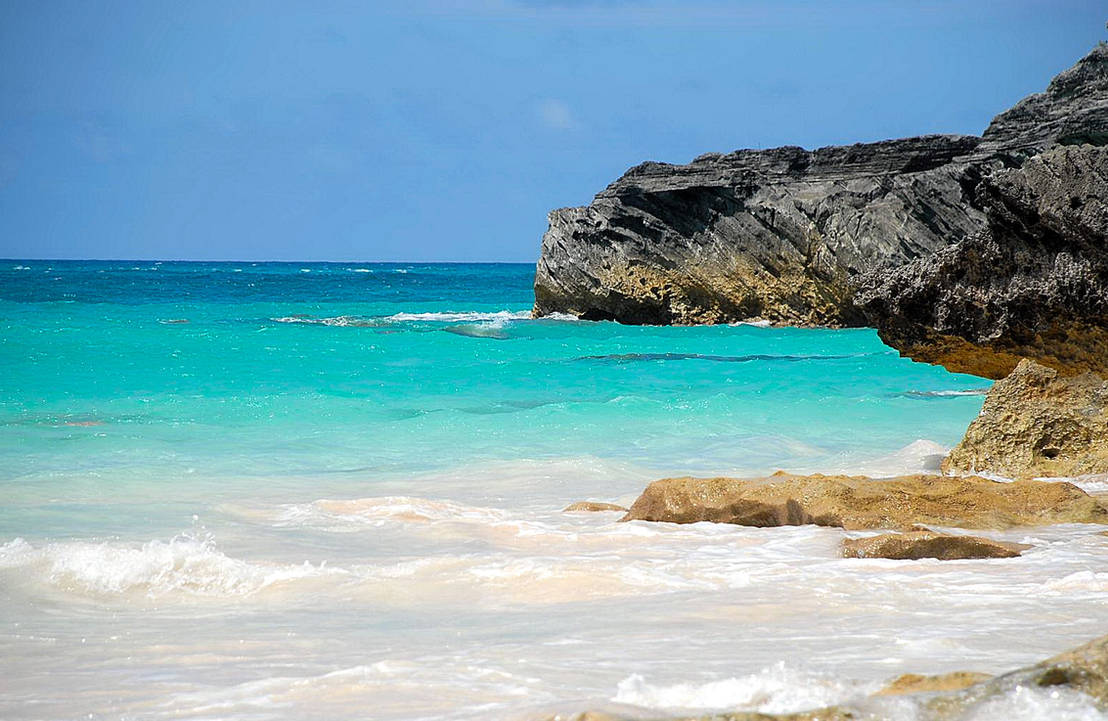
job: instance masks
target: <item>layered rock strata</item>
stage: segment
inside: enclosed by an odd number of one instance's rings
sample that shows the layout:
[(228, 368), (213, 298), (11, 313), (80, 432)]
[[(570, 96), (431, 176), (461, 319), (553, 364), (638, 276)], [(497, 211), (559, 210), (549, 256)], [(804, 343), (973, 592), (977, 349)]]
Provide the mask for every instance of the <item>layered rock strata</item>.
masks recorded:
[[(1031, 249), (1035, 261), (1026, 282), (1009, 283), (994, 305), (1019, 297), (1041, 272), (1057, 287), (1055, 311), (1096, 287), (1096, 272), (1077, 267), (1085, 261), (1057, 248), (1057, 235), (1067, 239), (1099, 223), (1104, 186), (1099, 157), (1085, 151), (1108, 140), (1108, 48), (1101, 46), (1053, 80), (1046, 92), (1031, 96), (996, 118), (982, 136), (932, 136), (810, 151), (794, 147), (703, 155), (686, 166), (647, 162), (630, 170), (584, 207), (552, 211), (535, 277), (536, 315), (563, 311), (588, 318), (659, 324), (719, 323), (758, 317), (785, 324), (865, 325), (883, 300), (895, 305), (898, 286), (889, 286), (883, 295), (873, 279), (914, 260), (923, 269), (937, 251), (986, 232), (986, 203), (1000, 220), (1000, 199), (1017, 200), (1008, 230), (1035, 233), (1044, 247)], [(997, 344), (997, 353), (1015, 353), (1038, 342), (1013, 323), (1013, 337)], [(1060, 154), (1013, 175), (1043, 150), (1079, 148), (1081, 152)], [(855, 295), (865, 273), (871, 273), (865, 313), (855, 302)], [(990, 311), (978, 318), (970, 343), (987, 337)], [(1057, 208), (1039, 227), (1022, 208)], [(981, 304), (992, 300), (990, 284), (977, 283)], [(1007, 358), (989, 373), (998, 378), (1015, 365)], [(1068, 320), (1051, 331), (1058, 337), (1069, 331)], [(879, 318), (901, 318), (896, 307)], [(1061, 353), (1080, 355), (1077, 342)], [(1045, 358), (1053, 352), (1045, 341), (1039, 353)], [(1026, 328), (1040, 328), (1043, 312)], [(919, 330), (905, 338), (919, 346)], [(1004, 247), (1008, 238), (997, 233), (994, 241)], [(1086, 317), (1094, 331), (1100, 321)], [(1075, 288), (1066, 284), (1079, 275)]]
[(853, 304), (853, 279), (869, 268), (896, 266), (935, 251), (983, 227), (984, 220), (969, 196), (981, 171), (964, 159), (977, 148), (980, 138), (961, 136), (933, 136), (810, 151), (795, 147), (703, 155), (684, 167), (648, 162), (630, 170), (585, 207), (552, 211), (535, 279), (536, 315), (565, 311), (587, 319), (610, 319), (633, 324), (680, 324), (717, 323), (756, 318), (797, 325), (860, 325), (866, 321)]
[(943, 476), (918, 475), (878, 480), (857, 476), (797, 476), (780, 472), (767, 478), (745, 480), (729, 478), (673, 478), (651, 482), (623, 519), (687, 523), (704, 521), (761, 527), (810, 524), (857, 529), (907, 529), (917, 524), (980, 529), (995, 529), (1063, 523), (1108, 523), (1108, 510), (1075, 485), (1065, 482), (1026, 481), (1006, 483), (975, 477), (955, 478)]
[(943, 365), (950, 370), (1001, 379), (1015, 368), (1021, 358), (1030, 358), (1068, 374), (1090, 371), (1108, 376), (1108, 148), (1084, 145), (1058, 147), (1027, 160), (1020, 168), (997, 171), (980, 182), (976, 195), (987, 217), (986, 228), (930, 255), (889, 271), (871, 272), (863, 278), (856, 300), (887, 343), (913, 359)]

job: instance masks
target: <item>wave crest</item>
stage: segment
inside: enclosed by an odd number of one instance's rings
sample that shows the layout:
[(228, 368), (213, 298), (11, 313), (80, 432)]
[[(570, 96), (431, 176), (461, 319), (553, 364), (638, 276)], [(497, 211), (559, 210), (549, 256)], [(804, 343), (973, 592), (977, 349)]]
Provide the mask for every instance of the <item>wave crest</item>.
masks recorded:
[(771, 713), (791, 713), (841, 703), (867, 690), (860, 685), (791, 669), (783, 663), (778, 663), (757, 673), (699, 684), (683, 683), (665, 686), (649, 684), (641, 675), (635, 674), (620, 682), (612, 701), (651, 708), (668, 709), (725, 709)]
[(65, 591), (101, 596), (138, 595), (154, 598), (180, 594), (196, 596), (229, 597), (246, 596), (283, 582), (344, 572), (310, 564), (295, 565), (257, 564), (229, 557), (218, 550), (212, 540), (180, 535), (167, 542), (155, 540), (136, 547), (115, 543), (67, 542), (52, 543), (36, 548), (20, 537), (0, 547), (0, 569), (25, 569), (40, 580)]

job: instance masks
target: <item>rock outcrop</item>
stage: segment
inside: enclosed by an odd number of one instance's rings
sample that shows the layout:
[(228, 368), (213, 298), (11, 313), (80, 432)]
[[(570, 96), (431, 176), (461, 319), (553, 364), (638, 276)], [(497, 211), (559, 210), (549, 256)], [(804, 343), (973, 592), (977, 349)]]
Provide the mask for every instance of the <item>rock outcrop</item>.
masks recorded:
[(1012, 478), (1047, 477), (1072, 477), (1095, 474), (1108, 474), (1108, 381), (1092, 373), (1071, 377), (1061, 376), (1058, 371), (1025, 360), (1006, 378), (996, 383), (987, 395), (980, 415), (972, 422), (963, 439), (943, 462), (943, 471), (951, 473), (971, 473), (984, 471)]
[[(686, 166), (647, 162), (627, 172), (585, 207), (552, 211), (537, 270), (535, 313), (568, 312), (586, 318), (662, 324), (715, 323), (757, 318), (788, 324), (851, 326), (880, 321), (893, 345), (919, 347), (994, 339), (994, 308), (1030, 299), (1041, 275), (1053, 301), (1043, 312), (1014, 308), (1005, 317), (1010, 337), (998, 339), (991, 377), (1002, 377), (1025, 346), (1040, 347), (1041, 355), (1088, 356), (1095, 352), (1080, 336), (1066, 348), (1050, 341), (1078, 331), (1075, 321), (1085, 319), (1092, 342), (1103, 343), (1100, 320), (1086, 314), (1058, 317), (1057, 325), (1042, 325), (1043, 318), (1096, 292), (1101, 277), (1090, 256), (1058, 245), (1059, 238), (1095, 246), (1095, 235), (1080, 235), (1104, 222), (1102, 158), (1088, 150), (1108, 140), (1108, 48), (1101, 46), (1054, 80), (1045, 92), (1029, 97), (995, 119), (982, 136), (932, 136), (810, 151), (794, 147), (703, 155)], [(956, 292), (948, 304), (950, 323), (927, 335), (932, 319), (921, 292), (906, 304), (897, 305), (897, 295), (914, 277), (958, 273), (985, 239), (991, 236), (999, 264), (1014, 253), (1012, 279), (999, 290), (975, 280), (978, 297)], [(986, 204), (991, 211), (989, 224), (1003, 224), (1009, 233), (1031, 232), (1042, 247), (1030, 248), (1034, 268), (1017, 278), (1022, 250), (1007, 250), (1008, 237), (986, 222)], [(929, 260), (936, 252), (969, 239), (977, 240), (935, 274)], [(963, 335), (958, 331), (956, 300), (986, 306)], [(918, 266), (897, 285), (877, 283), (887, 271), (914, 262)], [(867, 273), (866, 309), (859, 308), (854, 296)], [(1053, 148), (1063, 151), (1023, 169), (1038, 153)], [(1038, 221), (1025, 210), (1055, 209)], [(1039, 329), (1048, 336), (1040, 343), (1033, 334)]]
[(589, 319), (609, 319), (638, 324), (716, 323), (758, 318), (789, 324), (860, 325), (865, 320), (854, 306), (852, 278), (873, 267), (894, 267), (935, 251), (983, 227), (984, 219), (969, 198), (980, 171), (961, 160), (976, 150), (980, 138), (960, 136), (933, 136), (811, 151), (795, 147), (705, 155), (684, 166), (644, 162), (600, 193), (588, 207), (552, 211), (537, 270), (535, 313), (568, 312)]
[(729, 478), (673, 478), (651, 482), (623, 519), (685, 523), (705, 521), (761, 527), (810, 524), (857, 529), (906, 529), (918, 524), (983, 529), (994, 529), (1062, 523), (1108, 523), (1108, 510), (1079, 488), (1067, 482), (1020, 481), (1013, 483), (996, 482), (982, 478), (918, 475), (879, 480), (862, 477), (813, 475), (797, 476), (781, 472), (766, 478), (745, 480)]
[(976, 536), (945, 534), (926, 531), (913, 531), (905, 533), (892, 533), (862, 538), (844, 540), (842, 547), (843, 556), (847, 558), (880, 558), (896, 560), (914, 560), (927, 559), (952, 560), (1020, 557), (1022, 551), (1028, 549), (1029, 545), (1001, 542)]
[(1068, 374), (1091, 371), (1108, 376), (1108, 148), (1084, 145), (1057, 147), (1025, 161), (1020, 168), (997, 171), (981, 181), (976, 194), (988, 220), (985, 228), (926, 258), (917, 260), (891, 271), (870, 272), (863, 280), (856, 299), (885, 342), (916, 360), (940, 364), (953, 371), (1000, 379), (1012, 371), (1021, 358), (1030, 358)]

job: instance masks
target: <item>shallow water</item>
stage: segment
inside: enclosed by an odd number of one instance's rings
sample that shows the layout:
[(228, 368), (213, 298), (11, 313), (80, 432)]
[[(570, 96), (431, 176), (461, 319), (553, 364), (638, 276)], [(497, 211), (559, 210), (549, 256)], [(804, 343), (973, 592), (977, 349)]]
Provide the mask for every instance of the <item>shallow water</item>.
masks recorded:
[[(862, 698), (892, 675), (962, 668), (995, 672), (1025, 664), (1104, 633), (1108, 614), (1108, 542), (1088, 527), (1066, 526), (999, 535), (1036, 544), (1023, 558), (972, 562), (900, 562), (836, 558), (843, 531), (810, 527), (765, 529), (616, 522), (619, 514), (564, 514), (558, 509), (583, 498), (629, 502), (650, 479), (675, 474), (754, 474), (776, 470), (893, 473), (932, 468), (980, 408), (987, 382), (902, 360), (870, 331), (823, 331), (756, 327), (640, 328), (563, 319), (529, 320), (531, 267), (319, 264), (50, 263), (21, 261), (0, 269), (0, 635), (0, 718), (13, 719), (128, 718), (310, 719), (527, 718), (557, 711), (609, 707), (644, 716), (670, 709), (746, 708), (783, 711)], [(973, 712), (984, 718), (1096, 718), (1084, 699), (1023, 694)]]

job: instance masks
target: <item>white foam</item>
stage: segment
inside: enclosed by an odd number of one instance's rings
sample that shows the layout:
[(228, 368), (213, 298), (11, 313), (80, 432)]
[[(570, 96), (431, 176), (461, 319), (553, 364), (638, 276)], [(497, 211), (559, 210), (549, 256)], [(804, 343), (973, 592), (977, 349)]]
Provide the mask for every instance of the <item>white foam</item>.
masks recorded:
[(702, 683), (681, 683), (670, 685), (656, 685), (648, 683), (642, 675), (634, 674), (620, 682), (612, 701), (655, 709), (674, 710), (678, 709), (756, 711), (764, 713), (789, 713), (817, 708), (843, 702), (873, 689), (819, 675), (801, 672), (790, 668), (783, 663), (778, 663), (757, 673)]
[(310, 564), (294, 565), (258, 564), (228, 557), (217, 549), (211, 540), (179, 536), (167, 542), (154, 540), (137, 547), (115, 543), (63, 542), (46, 544), (38, 549), (20, 538), (0, 546), (0, 569), (25, 569), (50, 585), (66, 591), (103, 596), (134, 594), (155, 598), (176, 594), (224, 597), (249, 595), (281, 582), (345, 572)]
[(332, 317), (318, 318), (296, 315), (298, 316), (275, 317), (271, 321), (282, 323), (318, 325), (345, 327), (373, 327), (385, 324), (388, 320), (377, 318), (370, 318), (362, 316), (345, 315)]
[(844, 463), (838, 467), (821, 464), (820, 471), (863, 475), (878, 478), (919, 473), (939, 473), (941, 469), (941, 462), (949, 450), (946, 446), (927, 439), (918, 439), (892, 453), (865, 461)]
[(402, 312), (387, 316), (386, 320), (397, 322), (478, 322), (523, 320), (530, 319), (531, 315), (530, 311), (510, 311), (505, 310), (493, 312), (467, 311), (458, 311), (411, 313)]
[(409, 322), (450, 323), (483, 323), (490, 327), (503, 328), (503, 323), (530, 319), (530, 311), (515, 311), (506, 311), (486, 312), (471, 311), (455, 312), (399, 313), (387, 316), (370, 316), (344, 315), (320, 318), (304, 315), (296, 315), (270, 318), (273, 322), (284, 323), (333, 326), (370, 327)]
[(1097, 709), (1090, 697), (1072, 690), (1058, 687), (1038, 688), (1017, 686), (1008, 693), (989, 700), (976, 707), (965, 717), (965, 721), (1062, 721), (1104, 721), (1108, 715)]
[(579, 322), (582, 320), (577, 316), (572, 314), (559, 312), (552, 312), (541, 316), (536, 320), (539, 320), (573, 322)]
[(391, 496), (343, 500), (321, 499), (308, 504), (293, 504), (285, 507), (276, 520), (280, 523), (296, 525), (341, 519), (352, 520), (364, 523), (378, 524), (386, 522), (423, 523), (448, 520), (460, 520), (487, 523), (504, 520), (507, 516), (506, 511), (467, 505), (445, 500), (437, 500), (403, 496)]

